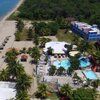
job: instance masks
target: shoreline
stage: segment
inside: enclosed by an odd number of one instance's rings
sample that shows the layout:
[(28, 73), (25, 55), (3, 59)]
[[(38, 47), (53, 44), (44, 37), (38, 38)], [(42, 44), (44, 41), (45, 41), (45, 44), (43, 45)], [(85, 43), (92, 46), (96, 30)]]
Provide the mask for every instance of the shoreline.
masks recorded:
[(20, 0), (16, 6), (9, 12), (0, 20), (0, 24), (5, 21), (6, 21), (9, 16), (17, 10), (24, 1), (25, 0)]

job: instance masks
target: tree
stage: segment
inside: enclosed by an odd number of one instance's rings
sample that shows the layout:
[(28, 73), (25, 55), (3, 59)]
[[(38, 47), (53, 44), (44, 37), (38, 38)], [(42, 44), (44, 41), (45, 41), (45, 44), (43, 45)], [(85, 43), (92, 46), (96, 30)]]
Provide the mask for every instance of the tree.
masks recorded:
[(45, 47), (45, 45), (46, 43), (51, 41), (51, 39), (43, 37), (44, 38), (40, 38), (39, 43), (40, 41), (39, 45), (40, 43), (40, 47)]
[(79, 67), (80, 61), (75, 57), (70, 57), (71, 65), (71, 67), (74, 69), (72, 70), (77, 70)]
[(82, 53), (87, 52), (90, 47), (89, 43), (86, 41), (85, 40), (81, 40), (78, 46), (78, 50)]
[(60, 75), (62, 75), (65, 70), (63, 67), (59, 67), (57, 70), (57, 74)]
[(33, 35), (33, 41), (37, 47), (39, 44), (39, 35), (35, 33)]
[(27, 91), (31, 86), (31, 77), (27, 75), (24, 73), (25, 74), (21, 74), (17, 79), (17, 83), (16, 86), (17, 92), (21, 90), (22, 91)]
[(29, 28), (28, 33), (28, 37), (31, 39), (33, 39), (34, 33), (33, 34), (33, 29), (31, 28)]
[(56, 20), (56, 24), (57, 22), (61, 30), (62, 29), (68, 29), (70, 25), (68, 21), (69, 20), (67, 20), (63, 17), (57, 17)]
[(6, 54), (6, 61), (9, 62), (15, 61), (17, 58), (18, 53), (14, 48), (12, 49), (8, 52)]
[(9, 72), (9, 73), (12, 78), (11, 78), (13, 81), (17, 79), (21, 74), (25, 73), (24, 68), (21, 64), (18, 63), (20, 62), (14, 61), (9, 63), (8, 62), (8, 67), (7, 68)]
[(44, 84), (40, 84), (38, 88), (38, 90), (35, 94), (35, 95), (37, 98), (41, 98), (41, 100), (48, 98), (47, 97), (47, 86)]
[(48, 35), (56, 35), (58, 31), (59, 27), (59, 25), (55, 22), (50, 22), (47, 24), (48, 30)]
[(96, 58), (96, 63), (99, 64), (100, 64), (100, 51), (99, 50), (95, 52), (94, 54), (95, 60)]
[(53, 50), (50, 46), (47, 51), (48, 56), (49, 55), (52, 55), (53, 54)]
[(8, 81), (9, 79), (9, 73), (7, 69), (6, 67), (6, 69), (2, 69), (0, 72), (0, 81)]
[(38, 48), (37, 47), (33, 47), (30, 55), (31, 55), (32, 59), (33, 57), (36, 64), (37, 63), (40, 57), (40, 52)]
[(54, 66), (52, 65), (49, 70), (49, 75), (54, 75), (54, 74), (56, 70), (56, 66)]
[(27, 91), (22, 91), (21, 89), (18, 93), (17, 91), (16, 99), (17, 97), (17, 100), (30, 100), (29, 96)]
[(21, 40), (20, 37), (20, 32), (18, 30), (15, 34), (15, 39), (16, 41), (20, 41)]
[(23, 54), (27, 53), (27, 52), (26, 48), (22, 48), (24, 49), (20, 50), (20, 53), (25, 53)]
[(16, 27), (20, 33), (21, 31), (22, 33), (23, 27), (24, 29), (24, 24), (22, 20), (20, 19), (18, 19)]
[(79, 88), (75, 90), (73, 90), (72, 99), (73, 100), (95, 100), (96, 90), (95, 89), (87, 88)]
[(72, 88), (68, 85), (70, 84), (65, 84), (61, 87), (60, 92), (61, 96), (68, 97), (70, 98), (72, 94)]
[(35, 32), (35, 33), (40, 35), (43, 36), (47, 34), (46, 30), (47, 28), (46, 23), (44, 22), (39, 22), (41, 23), (36, 23), (34, 24)]

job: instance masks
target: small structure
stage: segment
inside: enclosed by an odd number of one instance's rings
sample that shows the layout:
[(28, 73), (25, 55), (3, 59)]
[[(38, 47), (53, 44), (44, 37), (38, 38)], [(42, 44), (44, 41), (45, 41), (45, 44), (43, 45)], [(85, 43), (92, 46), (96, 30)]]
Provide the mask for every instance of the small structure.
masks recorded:
[(29, 57), (25, 54), (21, 55), (21, 61), (22, 61), (26, 62), (28, 58)]
[(14, 100), (16, 95), (16, 91), (15, 87), (16, 83), (8, 82), (6, 82), (0, 81), (0, 100), (9, 100), (13, 98)]
[(76, 21), (72, 21), (71, 24), (71, 28), (73, 32), (78, 34), (85, 39), (91, 41), (95, 41), (100, 40), (100, 31), (97, 26), (98, 25), (93, 24), (95, 25), (92, 25), (92, 26), (86, 23)]

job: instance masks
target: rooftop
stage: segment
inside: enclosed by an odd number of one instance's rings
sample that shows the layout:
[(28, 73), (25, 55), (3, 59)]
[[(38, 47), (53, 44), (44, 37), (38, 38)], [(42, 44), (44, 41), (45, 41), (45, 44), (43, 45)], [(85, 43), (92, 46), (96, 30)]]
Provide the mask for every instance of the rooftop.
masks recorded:
[(97, 32), (95, 33), (100, 34), (100, 30), (98, 29), (96, 24), (92, 25), (92, 26), (88, 24), (83, 22), (74, 21), (70, 23), (73, 25), (77, 25), (75, 26), (78, 27), (81, 31), (82, 29), (85, 33), (92, 32)]
[(63, 42), (57, 42), (51, 41), (53, 42), (49, 42), (45, 44), (44, 52), (48, 52), (47, 51), (50, 46), (53, 50), (53, 53), (56, 54), (64, 54), (67, 49), (66, 47), (65, 49), (65, 45), (71, 45), (69, 43)]
[(0, 81), (0, 100), (8, 100), (12, 98), (15, 98), (16, 94), (16, 92), (15, 85), (17, 84), (10, 82), (6, 82)]

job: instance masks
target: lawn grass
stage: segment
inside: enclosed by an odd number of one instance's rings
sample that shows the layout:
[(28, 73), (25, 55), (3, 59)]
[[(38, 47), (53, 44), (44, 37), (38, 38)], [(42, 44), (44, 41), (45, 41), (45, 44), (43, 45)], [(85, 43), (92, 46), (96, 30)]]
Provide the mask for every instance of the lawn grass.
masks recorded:
[(82, 38), (77, 35), (73, 33), (72, 33), (67, 32), (66, 34), (64, 30), (59, 30), (56, 36), (59, 42), (60, 41), (64, 41), (70, 43), (74, 43), (75, 42), (74, 39), (76, 37), (80, 40)]
[(60, 100), (60, 99), (56, 93), (52, 93), (52, 95), (48, 97), (48, 99), (53, 100)]
[(20, 34), (20, 40), (23, 41), (28, 40), (28, 30), (27, 29), (23, 29), (23, 30)]

